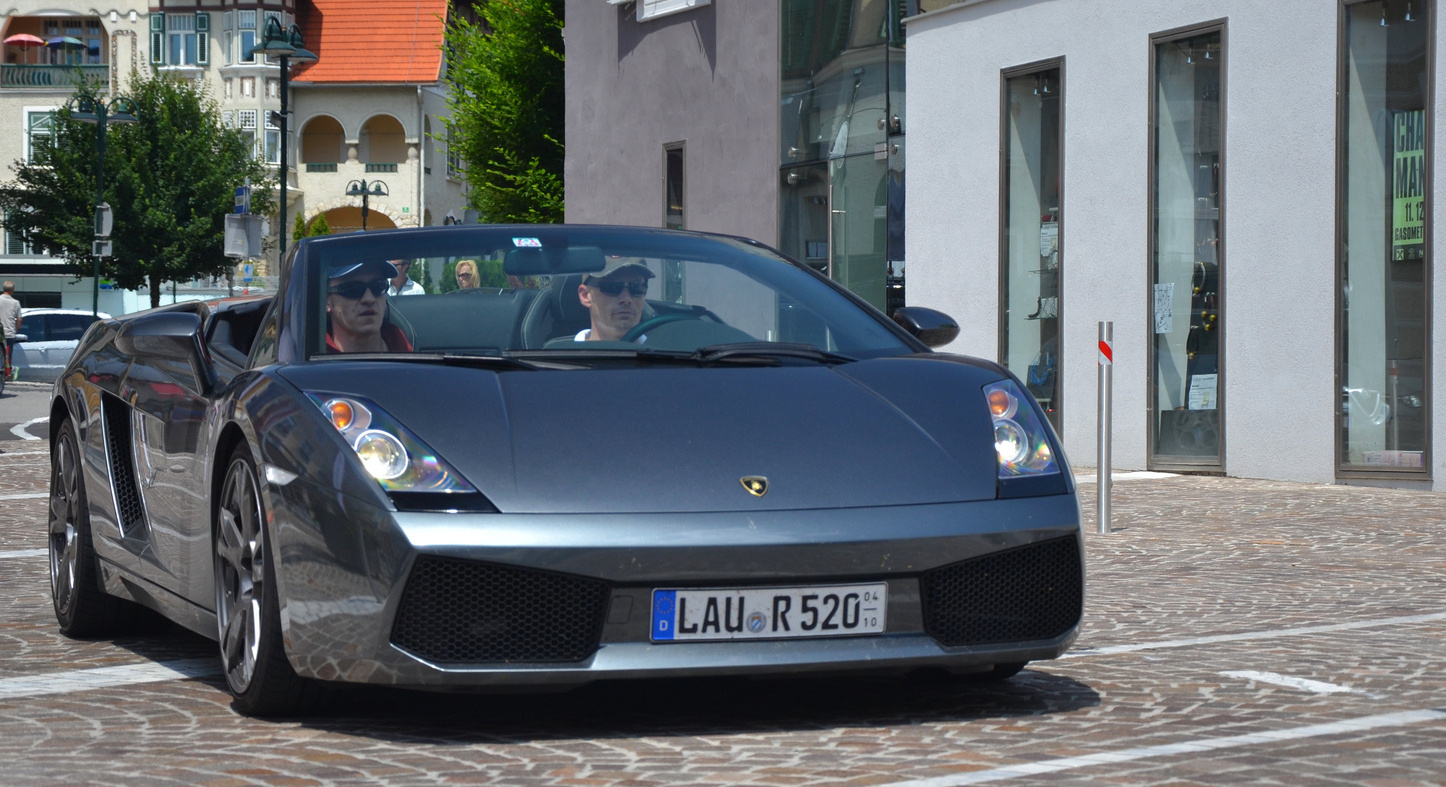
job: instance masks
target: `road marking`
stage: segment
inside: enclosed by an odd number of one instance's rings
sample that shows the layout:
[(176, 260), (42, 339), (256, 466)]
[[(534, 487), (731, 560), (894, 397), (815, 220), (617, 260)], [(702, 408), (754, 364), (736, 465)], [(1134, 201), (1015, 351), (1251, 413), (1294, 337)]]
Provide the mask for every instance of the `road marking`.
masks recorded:
[(25, 423), (17, 425), (11, 428), (11, 432), (21, 439), (29, 441), (39, 441), (43, 438), (31, 435), (27, 432), (27, 428), (38, 423), (48, 423), (49, 417), (44, 417), (33, 419)]
[(35, 499), (43, 499), (49, 497), (49, 493), (21, 493), (23, 494), (0, 495), (0, 501), (24, 500)]
[(1224, 676), (1256, 682), (1283, 686), (1319, 694), (1344, 693), (1355, 692), (1350, 688), (1331, 683), (1283, 675), (1277, 673), (1246, 670), (1239, 671), (1229, 671), (1218, 673)]
[[(0, 698), (38, 693), (64, 693), (101, 687), (160, 681), (176, 677), (199, 677), (218, 673), (219, 668), (207, 661), (190, 660), (71, 671), (23, 678), (0, 679)], [(1088, 649), (1079, 649), (1060, 656), (1059, 660), (1224, 642), (1254, 640), (1434, 621), (1446, 619), (1446, 613), (1428, 614), (1360, 621), (1333, 625), (1282, 629)], [(1319, 689), (1310, 687), (1332, 687), (1330, 691), (1352, 691), (1330, 684), (1283, 676), (1272, 673), (1242, 671), (1222, 674), (1267, 682), (1291, 681), (1292, 685), (1314, 691)], [(46, 556), (46, 548), (0, 552), (0, 559)], [(10, 684), (21, 684), (49, 686), (45, 691), (29, 691), (24, 694), (7, 694)], [(99, 684), (87, 677), (94, 673), (107, 679)]]
[(209, 677), (221, 673), (217, 659), (188, 659), (66, 671), (48, 674), (0, 679), (0, 700), (166, 681), (179, 678)]
[(47, 456), (50, 451), (19, 451), (15, 452), (5, 451), (0, 451), (0, 458), (35, 456)]
[(887, 784), (883, 787), (953, 787), (1034, 776), (1093, 766), (1184, 754), (1188, 754), (1310, 738), (1340, 735), (1428, 722), (1446, 722), (1446, 710), (1424, 709), (1362, 717), (1285, 729), (1215, 738), (1203, 738), (1177, 743), (1102, 752), (1074, 757), (1061, 758), (952, 775)]
[(1358, 629), (1446, 620), (1446, 612), (1350, 622), (1338, 624), (1245, 632), (1184, 639), (1091, 648), (1079, 648), (1062, 655), (1060, 659), (1080, 658), (1148, 650), (1177, 648), (1216, 643), (1278, 638)]
[(27, 549), (24, 550), (0, 551), (0, 559), (26, 558), (42, 556), (48, 555), (48, 549)]
[[(1111, 481), (1156, 479), (1177, 477), (1179, 474), (1149, 471), (1132, 471), (1130, 472), (1111, 472)], [(1097, 483), (1098, 479), (1097, 474), (1075, 475), (1075, 483)]]

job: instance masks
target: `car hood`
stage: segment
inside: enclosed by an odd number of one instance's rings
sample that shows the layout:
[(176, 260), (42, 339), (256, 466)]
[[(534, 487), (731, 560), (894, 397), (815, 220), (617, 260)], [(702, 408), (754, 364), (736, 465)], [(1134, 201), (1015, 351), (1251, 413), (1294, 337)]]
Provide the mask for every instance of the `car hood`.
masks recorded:
[[(659, 367), (564, 371), (499, 371), (410, 363), (317, 363), (288, 368), (283, 376), (306, 391), (363, 395), (401, 422), (489, 498), (500, 511), (512, 513), (596, 513), (782, 510), (942, 503), (995, 498), (997, 471), (991, 424), (980, 388), (1004, 376), (997, 368), (943, 356), (913, 356), (830, 366), (741, 367)], [(767, 478), (765, 494), (750, 493), (743, 478)]]

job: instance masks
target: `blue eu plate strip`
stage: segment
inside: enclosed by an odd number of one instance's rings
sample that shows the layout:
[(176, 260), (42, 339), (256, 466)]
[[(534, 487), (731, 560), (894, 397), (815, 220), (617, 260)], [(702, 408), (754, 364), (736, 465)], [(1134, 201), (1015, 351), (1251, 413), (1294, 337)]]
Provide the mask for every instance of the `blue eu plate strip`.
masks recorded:
[(676, 591), (670, 590), (655, 590), (653, 596), (652, 623), (652, 640), (673, 640), (676, 621)]

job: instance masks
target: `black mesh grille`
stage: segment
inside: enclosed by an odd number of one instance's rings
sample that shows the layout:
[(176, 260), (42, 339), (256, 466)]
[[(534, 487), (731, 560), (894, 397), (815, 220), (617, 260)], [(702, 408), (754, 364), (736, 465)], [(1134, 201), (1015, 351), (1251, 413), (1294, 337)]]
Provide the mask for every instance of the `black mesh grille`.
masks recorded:
[(1055, 638), (1065, 633), (1081, 619), (1083, 598), (1083, 575), (1077, 537), (1067, 536), (951, 564), (926, 573), (920, 578), (926, 631), (943, 645), (958, 646)]
[(450, 558), (420, 556), (415, 563), (402, 598), (393, 630), (392, 644), (433, 663), (532, 662), (577, 662), (590, 656), (598, 646), (609, 596), (608, 583), (586, 578)]
[(103, 419), (110, 464), (111, 478), (118, 509), (119, 525), (124, 533), (139, 526), (143, 518), (143, 514), (133, 466), (130, 409), (124, 402), (110, 395), (102, 394)]

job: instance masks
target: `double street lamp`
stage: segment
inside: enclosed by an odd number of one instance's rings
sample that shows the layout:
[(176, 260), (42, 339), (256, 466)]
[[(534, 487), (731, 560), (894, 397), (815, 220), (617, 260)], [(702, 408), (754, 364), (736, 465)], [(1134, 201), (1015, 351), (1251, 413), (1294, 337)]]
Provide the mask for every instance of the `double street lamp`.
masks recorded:
[(76, 106), (70, 115), (73, 119), (97, 126), (96, 145), (97, 159), (96, 182), (96, 242), (92, 250), (93, 270), (93, 316), (98, 317), (98, 298), (100, 274), (100, 259), (102, 252), (109, 253), (104, 247), (110, 232), (109, 221), (109, 207), (104, 200), (104, 161), (106, 146), (107, 127), (112, 124), (132, 124), (137, 122), (135, 101), (126, 96), (116, 96), (108, 103), (96, 96), (82, 94), (77, 99)]
[(294, 23), (283, 31), (279, 19), (268, 15), (261, 42), (250, 50), (253, 56), (258, 53), (278, 58), (280, 66), (280, 83), (279, 88), (280, 110), (277, 122), (280, 132), (279, 222), (280, 226), (278, 259), (284, 258), (286, 243), (288, 160), (288, 98), (289, 70), (291, 63), (310, 63), (318, 61), (318, 56), (305, 48), (300, 30)]
[(384, 182), (377, 180), (368, 181), (364, 179), (350, 181), (347, 186), (346, 195), (351, 197), (360, 196), (362, 200), (362, 230), (366, 231), (369, 209), (369, 197), (389, 197), (389, 191), (387, 186)]

